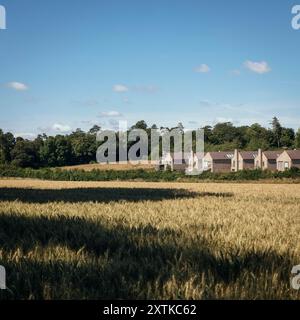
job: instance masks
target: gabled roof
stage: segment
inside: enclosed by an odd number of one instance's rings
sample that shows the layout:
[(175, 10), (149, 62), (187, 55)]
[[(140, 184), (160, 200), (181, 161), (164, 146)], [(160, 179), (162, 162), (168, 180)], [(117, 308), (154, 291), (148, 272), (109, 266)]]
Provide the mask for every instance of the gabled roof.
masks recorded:
[(194, 157), (199, 159), (203, 159), (206, 154), (205, 152), (195, 152), (194, 155)]
[(191, 157), (191, 153), (187, 152), (178, 152), (172, 153), (171, 151), (171, 157), (174, 159), (186, 159)]
[(229, 151), (227, 152), (210, 152), (206, 153), (209, 154), (213, 160), (231, 160), (233, 158), (234, 154), (234, 152)]
[(179, 161), (189, 159), (191, 157), (191, 153), (183, 152), (171, 152), (169, 153), (165, 153), (162, 158), (166, 158), (164, 157), (169, 156), (174, 160), (172, 161)]
[(268, 160), (276, 160), (281, 153), (282, 155), (282, 151), (264, 151), (263, 153)]
[(258, 152), (256, 151), (240, 151), (239, 153), (242, 159), (247, 160), (254, 160), (255, 158), (258, 154)]
[(292, 160), (296, 160), (300, 159), (300, 150), (286, 150), (287, 153)]

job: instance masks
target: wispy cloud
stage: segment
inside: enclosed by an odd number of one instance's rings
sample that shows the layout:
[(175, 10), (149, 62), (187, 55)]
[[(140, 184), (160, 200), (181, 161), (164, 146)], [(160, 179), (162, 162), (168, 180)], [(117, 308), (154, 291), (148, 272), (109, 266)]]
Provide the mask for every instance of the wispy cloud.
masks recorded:
[(201, 64), (201, 65), (196, 67), (194, 70), (196, 73), (209, 73), (211, 71), (210, 67), (206, 64)]
[(192, 126), (195, 126), (199, 124), (197, 121), (191, 120), (187, 122), (189, 123), (188, 124)]
[(129, 91), (129, 88), (125, 85), (121, 84), (117, 84), (113, 86), (113, 91), (119, 93), (124, 93)]
[(29, 89), (29, 88), (26, 84), (19, 82), (9, 82), (8, 84), (7, 82), (7, 87), (17, 91), (25, 91)]
[(244, 63), (244, 66), (251, 71), (258, 74), (263, 74), (267, 73), (271, 71), (271, 69), (267, 62), (264, 61), (260, 62), (256, 62), (248, 60)]
[(120, 112), (116, 111), (109, 111), (107, 112), (101, 112), (99, 115), (99, 117), (106, 117), (110, 118), (115, 117), (120, 117), (123, 115)]
[(134, 92), (145, 93), (154, 93), (158, 91), (159, 89), (157, 86), (153, 85), (135, 85), (129, 86), (122, 84), (118, 84), (113, 86), (113, 91), (119, 93), (125, 93), (130, 91)]
[(65, 125), (57, 123), (55, 123), (52, 127), (53, 130), (57, 132), (66, 133), (71, 131), (71, 127), (69, 125)]
[(31, 140), (35, 140), (34, 139), (37, 135), (33, 133), (26, 133), (28, 132), (22, 133), (24, 132), (18, 133), (18, 132), (14, 134), (16, 138), (17, 137), (21, 137), (25, 139)]

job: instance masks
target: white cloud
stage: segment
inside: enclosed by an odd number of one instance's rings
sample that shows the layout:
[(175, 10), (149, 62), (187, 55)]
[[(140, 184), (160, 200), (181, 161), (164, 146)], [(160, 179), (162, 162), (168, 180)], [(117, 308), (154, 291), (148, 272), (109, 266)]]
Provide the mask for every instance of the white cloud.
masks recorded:
[(128, 90), (130, 89), (126, 86), (121, 84), (117, 84), (113, 86), (113, 91), (115, 92), (122, 93), (130, 91)]
[(52, 128), (54, 130), (58, 132), (65, 133), (66, 133), (71, 131), (71, 127), (70, 126), (57, 123), (53, 125)]
[(101, 112), (99, 116), (100, 117), (120, 117), (123, 115), (120, 112), (116, 111), (110, 111), (106, 112)]
[(129, 86), (131, 87), (121, 84), (117, 84), (113, 86), (113, 91), (119, 93), (125, 93), (131, 91), (137, 92), (140, 93), (156, 93), (159, 89), (157, 86), (153, 85), (137, 85)]
[(195, 68), (194, 71), (197, 73), (207, 73), (211, 71), (210, 67), (206, 64), (201, 64), (201, 65)]
[(22, 133), (15, 133), (14, 136), (17, 137), (21, 137), (25, 139), (31, 140), (35, 140), (34, 139), (37, 135), (33, 133), (24, 133), (20, 132)]
[(267, 73), (271, 71), (271, 69), (267, 62), (264, 61), (260, 62), (256, 62), (248, 60), (244, 64), (245, 67), (251, 71), (259, 74), (263, 74)]
[(11, 83), (7, 83), (7, 87), (8, 87), (15, 90), (20, 91), (25, 91), (29, 89), (28, 86), (23, 83), (19, 82), (9, 82)]

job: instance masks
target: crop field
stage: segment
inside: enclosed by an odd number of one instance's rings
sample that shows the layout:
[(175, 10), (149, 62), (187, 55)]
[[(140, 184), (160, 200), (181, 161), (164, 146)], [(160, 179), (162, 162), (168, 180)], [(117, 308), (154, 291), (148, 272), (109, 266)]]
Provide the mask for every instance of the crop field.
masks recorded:
[(0, 179), (0, 264), (6, 268), (8, 290), (0, 290), (0, 299), (204, 299), (299, 299), (299, 292), (290, 287), (292, 266), (300, 264), (300, 187), (293, 184), (214, 184), (122, 182), (53, 182), (34, 180)]

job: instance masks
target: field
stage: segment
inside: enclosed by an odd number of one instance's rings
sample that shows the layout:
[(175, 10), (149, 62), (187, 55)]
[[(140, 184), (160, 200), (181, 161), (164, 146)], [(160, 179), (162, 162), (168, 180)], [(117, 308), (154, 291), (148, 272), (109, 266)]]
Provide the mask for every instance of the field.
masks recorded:
[(110, 298), (157, 299), (299, 299), (299, 293), (290, 286), (291, 270), (294, 265), (300, 264), (300, 190), (298, 185), (289, 184), (214, 184), (122, 182), (64, 182), (8, 179), (0, 181), (0, 264), (6, 267), (8, 291), (0, 290), (0, 299), (106, 299)]

